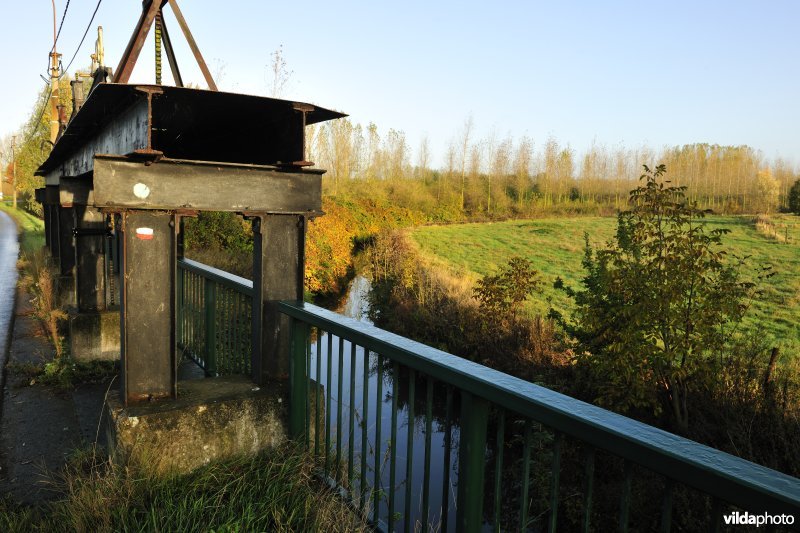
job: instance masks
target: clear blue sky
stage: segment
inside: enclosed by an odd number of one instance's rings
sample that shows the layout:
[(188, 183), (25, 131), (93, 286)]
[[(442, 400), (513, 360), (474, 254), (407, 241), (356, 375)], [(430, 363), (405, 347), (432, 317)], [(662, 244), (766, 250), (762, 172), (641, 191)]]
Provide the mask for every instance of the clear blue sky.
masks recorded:
[[(212, 71), (222, 72), (220, 85), (223, 90), (266, 95), (270, 54), (281, 45), (292, 76), (284, 96), (344, 111), (359, 123), (375, 122), (382, 133), (391, 128), (404, 131), (412, 148), (427, 134), (438, 165), (446, 146), (471, 114), (478, 136), (530, 136), (539, 147), (550, 134), (580, 152), (593, 142), (634, 147), (646, 143), (652, 147), (700, 142), (753, 146), (770, 159), (778, 155), (800, 164), (800, 30), (800, 1), (575, 1), (553, 2), (421, 1), (387, 2), (373, 1), (306, 2), (180, 0), (179, 4)], [(52, 41), (52, 5), (48, 0), (4, 1), (0, 42), (5, 81), (0, 88), (0, 137), (18, 129), (34, 105)], [(103, 0), (93, 26), (104, 26), (107, 64), (115, 68), (141, 10), (141, 0)], [(98, 1), (71, 0), (58, 47), (65, 64), (70, 59)], [(167, 19), (185, 79), (205, 86), (168, 7)], [(132, 82), (153, 82), (152, 40), (148, 40)], [(72, 69), (88, 65), (96, 34), (93, 27)], [(56, 0), (59, 21), (66, 0)]]

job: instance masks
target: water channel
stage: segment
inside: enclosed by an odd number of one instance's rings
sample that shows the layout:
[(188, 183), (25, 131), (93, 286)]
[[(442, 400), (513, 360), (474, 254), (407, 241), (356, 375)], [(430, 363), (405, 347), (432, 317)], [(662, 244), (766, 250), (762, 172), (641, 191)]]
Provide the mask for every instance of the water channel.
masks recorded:
[[(447, 440), (445, 388), (440, 382), (433, 383), (432, 419), (430, 441), (429, 503), (428, 527), (424, 527), (423, 507), (426, 435), (426, 380), (418, 376), (414, 383), (415, 395), (412, 440), (411, 512), (412, 525), (407, 529), (404, 518), (406, 499), (409, 432), (409, 379), (407, 371), (394, 376), (391, 362), (385, 358), (381, 370), (381, 401), (377, 402), (379, 382), (379, 356), (359, 346), (354, 349), (348, 341), (324, 333), (315, 335), (311, 348), (309, 370), (312, 380), (322, 383), (324, 394), (330, 393), (330, 403), (324, 403), (325, 418), (318, 423), (322, 429), (329, 423), (331, 444), (331, 470), (336, 464), (336, 444), (341, 439), (340, 471), (347, 477), (349, 450), (353, 449), (354, 493), (372, 492), (377, 468), (379, 483), (378, 514), (385, 528), (389, 515), (389, 497), (394, 492), (394, 531), (442, 530), (442, 513), (446, 505), (448, 512), (446, 531), (455, 531), (458, 441), (459, 431), (455, 415), (450, 426), (450, 436)], [(360, 275), (353, 282), (342, 314), (367, 322), (370, 281)], [(393, 466), (390, 451), (391, 444), (393, 392), (395, 379), (398, 388), (395, 450), (396, 458)], [(366, 457), (365, 480), (361, 480), (361, 457)], [(392, 465), (395, 471), (394, 491), (390, 490)], [(324, 442), (320, 442), (319, 453), (324, 454)], [(350, 432), (351, 412), (354, 430)], [(367, 407), (364, 410), (365, 386)], [(450, 454), (446, 449), (450, 440)], [(367, 446), (363, 446), (365, 433)]]
[(0, 211), (0, 365), (5, 365), (5, 361), (7, 344), (10, 340), (10, 329), (13, 313), (17, 275), (16, 263), (19, 249), (17, 237), (17, 231), (15, 223), (7, 213)]

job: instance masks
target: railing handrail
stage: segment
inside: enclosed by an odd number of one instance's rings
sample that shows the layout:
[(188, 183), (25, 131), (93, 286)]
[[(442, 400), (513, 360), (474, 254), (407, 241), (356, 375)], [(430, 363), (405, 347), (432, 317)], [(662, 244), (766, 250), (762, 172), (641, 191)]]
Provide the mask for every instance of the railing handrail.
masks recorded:
[(553, 429), (640, 465), (741, 508), (757, 512), (788, 513), (800, 516), (800, 479), (790, 476), (587, 403), (370, 325), (304, 302), (284, 301), (278, 305), (282, 313), (346, 339), (441, 381), (458, 387), (507, 409), (529, 417)]
[(254, 293), (253, 288), (253, 282), (244, 278), (190, 259), (183, 258), (177, 261), (178, 266), (195, 273), (248, 296), (252, 297)]

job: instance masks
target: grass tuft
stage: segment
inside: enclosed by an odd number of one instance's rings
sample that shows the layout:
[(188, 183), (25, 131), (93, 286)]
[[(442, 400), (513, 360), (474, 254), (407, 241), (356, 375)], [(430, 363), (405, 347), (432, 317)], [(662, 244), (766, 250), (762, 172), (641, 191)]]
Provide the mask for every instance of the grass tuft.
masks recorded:
[(244, 457), (210, 464), (191, 473), (160, 478), (141, 470), (113, 463), (92, 450), (77, 452), (53, 483), (53, 488), (62, 494), (62, 500), (37, 509), (16, 506), (7, 500), (0, 500), (0, 531), (42, 531), (65, 530), (80, 532), (145, 531), (202, 531), (225, 532), (252, 531), (368, 531), (368, 526), (313, 475), (313, 461), (295, 446), (288, 445), (253, 457)]

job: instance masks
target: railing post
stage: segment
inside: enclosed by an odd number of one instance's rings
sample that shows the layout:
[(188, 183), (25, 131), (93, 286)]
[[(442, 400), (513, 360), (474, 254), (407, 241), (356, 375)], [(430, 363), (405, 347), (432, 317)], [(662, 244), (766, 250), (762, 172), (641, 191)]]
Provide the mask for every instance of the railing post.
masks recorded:
[(306, 366), (307, 344), (309, 336), (309, 325), (300, 320), (291, 319), (291, 345), (289, 357), (290, 361), (289, 368), (290, 379), (289, 430), (290, 438), (298, 439), (306, 432), (306, 404), (309, 400), (308, 394), (309, 378), (306, 374)]
[(459, 450), (459, 473), (457, 495), (457, 530), (467, 532), (480, 531), (482, 526), (482, 515), (483, 493), (485, 466), (485, 452), (488, 416), (488, 402), (462, 389), (461, 394), (461, 432)]
[(185, 342), (184, 333), (185, 309), (185, 289), (184, 287), (185, 273), (182, 263), (185, 258), (184, 249), (184, 226), (185, 216), (179, 216), (176, 238), (176, 275), (177, 293), (176, 297), (177, 301), (176, 312), (177, 319), (176, 332), (176, 346), (182, 346), (186, 350), (188, 343)]
[(176, 343), (179, 348), (181, 346), (186, 347), (184, 336), (185, 305), (184, 292), (184, 282), (185, 272), (181, 265), (179, 260), (177, 265), (176, 274), (176, 291), (177, 293), (176, 298), (177, 302), (176, 309), (177, 322), (176, 327)]
[(216, 322), (215, 318), (216, 312), (216, 292), (214, 282), (208, 278), (204, 278), (204, 297), (205, 319), (205, 352), (204, 356), (205, 370), (207, 374), (212, 376), (216, 375)]

